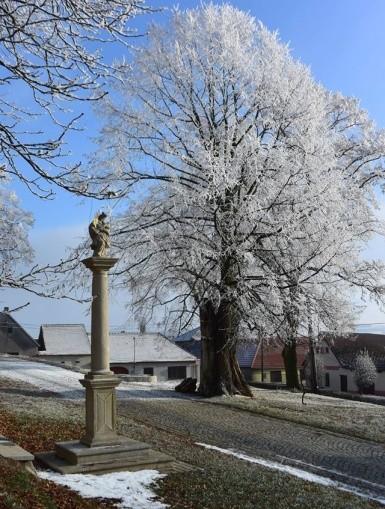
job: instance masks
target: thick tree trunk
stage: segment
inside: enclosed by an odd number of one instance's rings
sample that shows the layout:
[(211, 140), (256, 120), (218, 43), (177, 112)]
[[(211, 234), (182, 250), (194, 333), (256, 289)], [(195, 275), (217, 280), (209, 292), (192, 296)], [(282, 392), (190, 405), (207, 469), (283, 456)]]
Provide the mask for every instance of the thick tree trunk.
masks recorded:
[(199, 389), (199, 393), (207, 397), (222, 395), (228, 395), (241, 394), (252, 398), (252, 394), (239, 367), (236, 355), (236, 343), (231, 335), (236, 332), (237, 327), (234, 326), (234, 319), (231, 304), (225, 302), (221, 304), (216, 313), (210, 301), (206, 301), (200, 308), (201, 340), (201, 376)]
[(283, 349), (282, 354), (284, 361), (286, 376), (286, 384), (288, 388), (293, 389), (299, 389), (300, 387), (297, 368), (296, 342), (295, 338), (290, 338), (285, 344)]

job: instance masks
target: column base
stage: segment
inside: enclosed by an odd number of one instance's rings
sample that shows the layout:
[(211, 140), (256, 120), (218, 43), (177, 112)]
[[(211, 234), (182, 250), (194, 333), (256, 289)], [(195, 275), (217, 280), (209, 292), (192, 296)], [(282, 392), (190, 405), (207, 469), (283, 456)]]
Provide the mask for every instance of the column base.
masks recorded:
[(91, 372), (85, 375), (84, 379), (79, 381), (86, 389), (86, 435), (80, 440), (83, 444), (89, 447), (109, 445), (119, 445), (121, 441), (116, 432), (116, 399), (115, 388), (119, 385), (120, 381), (115, 375), (103, 374), (95, 374)]
[(37, 460), (47, 467), (62, 474), (87, 473), (101, 474), (118, 471), (135, 471), (145, 469), (155, 469), (163, 473), (168, 473), (192, 470), (190, 466), (184, 463), (175, 461), (173, 458), (165, 454), (152, 450), (148, 444), (132, 440), (126, 437), (120, 436), (120, 445), (116, 445), (89, 447), (78, 441), (58, 442), (55, 446), (55, 451), (36, 454), (35, 456)]

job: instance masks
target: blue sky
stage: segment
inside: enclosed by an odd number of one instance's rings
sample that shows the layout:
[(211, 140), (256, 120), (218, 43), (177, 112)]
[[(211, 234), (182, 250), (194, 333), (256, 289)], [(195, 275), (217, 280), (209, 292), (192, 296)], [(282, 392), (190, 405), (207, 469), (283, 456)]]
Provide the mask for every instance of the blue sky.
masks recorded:
[[(269, 29), (278, 30), (281, 40), (289, 44), (295, 57), (310, 66), (316, 79), (328, 88), (359, 98), (362, 105), (379, 126), (385, 128), (385, 0), (271, 0), (267, 1), (253, 0), (232, 0), (231, 4), (247, 11), (265, 24)], [(17, 191), (21, 198), (23, 207), (33, 212), (35, 219), (35, 227), (32, 236), (38, 260), (51, 261), (60, 256), (67, 244), (76, 244), (100, 204), (88, 200), (76, 198), (58, 189), (55, 200), (43, 201), (33, 197), (17, 184)], [(89, 322), (84, 314), (85, 308), (79, 305), (33, 298), (20, 292), (7, 290), (0, 293), (0, 306), (9, 305), (16, 306), (29, 300), (32, 304), (15, 316), (19, 321), (32, 324), (35, 329), (39, 323), (56, 321), (69, 322)], [(84, 160), (87, 152), (94, 150), (90, 138), (97, 132), (98, 122), (90, 108), (81, 104), (75, 109), (85, 111), (85, 116), (82, 122), (84, 131), (71, 136), (68, 141), (75, 160)], [(120, 303), (120, 298), (111, 307), (111, 322), (115, 325), (124, 324), (128, 314)], [(149, 21), (164, 22), (167, 16), (165, 12), (135, 20), (134, 26), (142, 32)], [(371, 306), (360, 321), (371, 322), (385, 322), (385, 316), (375, 307)], [(179, 1), (179, 7), (183, 9), (198, 6), (201, 1), (191, 0)], [(172, 7), (175, 3), (165, 0), (154, 0), (150, 3), (155, 7)], [(385, 242), (377, 241), (370, 249), (380, 254), (385, 253)], [(114, 56), (110, 49), (108, 57)]]

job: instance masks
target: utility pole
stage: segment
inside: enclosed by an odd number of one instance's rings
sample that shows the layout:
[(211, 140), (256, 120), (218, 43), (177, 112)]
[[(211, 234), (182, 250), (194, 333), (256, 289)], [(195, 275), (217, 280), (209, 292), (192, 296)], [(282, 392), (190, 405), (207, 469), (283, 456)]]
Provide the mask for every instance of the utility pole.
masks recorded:
[(264, 383), (264, 346), (263, 337), (262, 335), (260, 340), (261, 344), (261, 382)]

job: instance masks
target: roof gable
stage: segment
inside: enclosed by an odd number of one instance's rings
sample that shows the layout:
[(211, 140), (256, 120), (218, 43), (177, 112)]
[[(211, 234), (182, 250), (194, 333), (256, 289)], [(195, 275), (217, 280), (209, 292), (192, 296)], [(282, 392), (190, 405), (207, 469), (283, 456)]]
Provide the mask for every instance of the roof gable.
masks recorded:
[(90, 341), (83, 324), (45, 324), (40, 327), (39, 342), (39, 349), (43, 355), (90, 355)]

